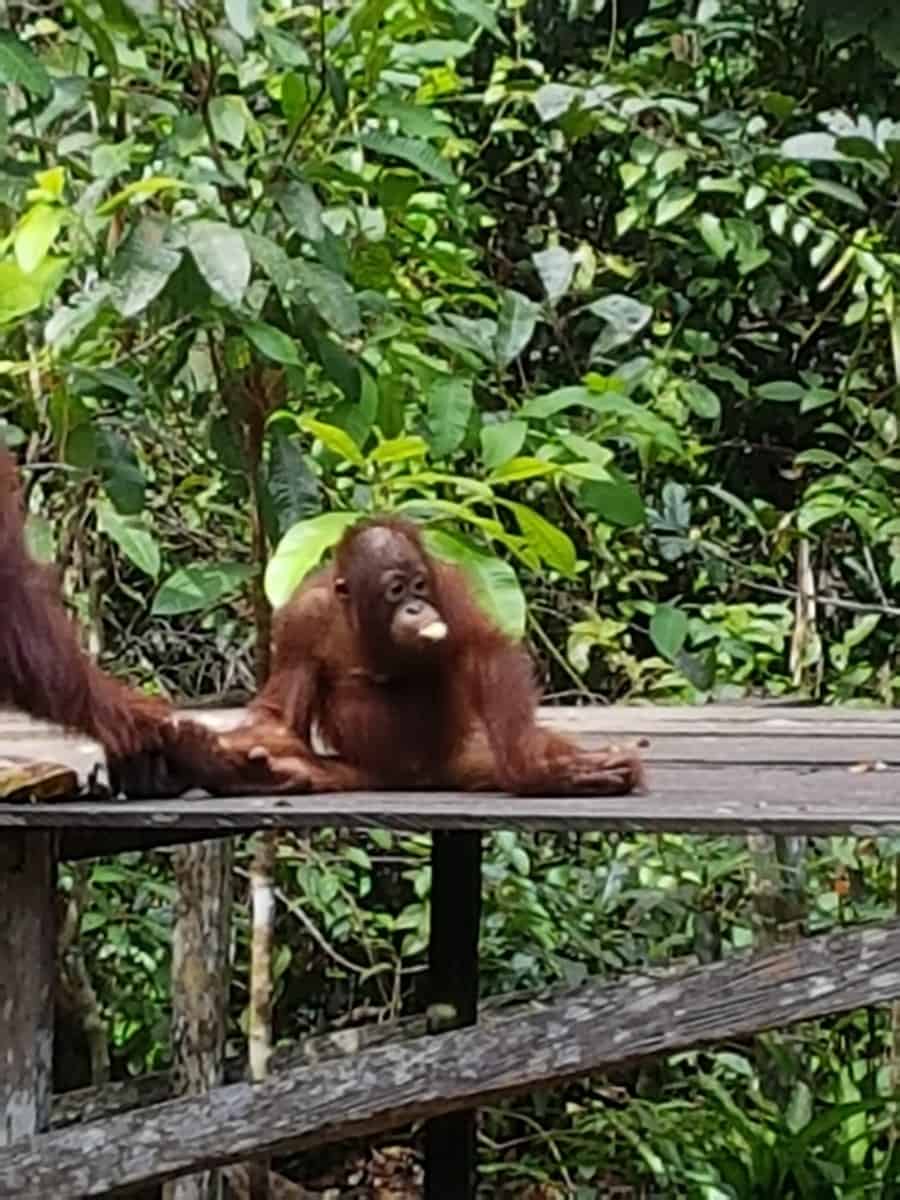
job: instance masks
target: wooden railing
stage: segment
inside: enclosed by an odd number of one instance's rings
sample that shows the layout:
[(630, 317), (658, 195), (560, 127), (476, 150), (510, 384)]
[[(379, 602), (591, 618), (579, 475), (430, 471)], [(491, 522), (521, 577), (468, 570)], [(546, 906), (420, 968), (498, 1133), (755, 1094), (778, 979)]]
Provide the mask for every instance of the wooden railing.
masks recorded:
[[(900, 740), (892, 713), (761, 707), (699, 709), (628, 709), (548, 714), (587, 741), (649, 736), (650, 793), (622, 799), (520, 799), (502, 796), (366, 794), (285, 799), (186, 800), (132, 804), (71, 801), (0, 804), (0, 1129), (0, 1198), (73, 1200), (426, 1120), (426, 1195), (461, 1200), (474, 1194), (475, 1111), (478, 1104), (645, 1058), (900, 997), (900, 922), (798, 940), (762, 953), (733, 955), (712, 965), (581, 987), (504, 1004), (495, 1000), (477, 1015), (481, 831), (500, 828), (634, 830), (771, 835), (894, 835), (900, 832)], [(183, 842), (267, 828), (306, 829), (324, 826), (433, 831), (429, 1017), (403, 1022), (391, 1031), (339, 1039), (321, 1055), (276, 1055), (271, 1076), (257, 1084), (227, 1081), (202, 1095), (173, 1099), (166, 1075), (52, 1100), (49, 1081), (52, 1028), (54, 865), (57, 857), (85, 857), (131, 847)], [(53, 739), (32, 725), (0, 722), (0, 748), (35, 761), (49, 759), (83, 771), (97, 750)]]

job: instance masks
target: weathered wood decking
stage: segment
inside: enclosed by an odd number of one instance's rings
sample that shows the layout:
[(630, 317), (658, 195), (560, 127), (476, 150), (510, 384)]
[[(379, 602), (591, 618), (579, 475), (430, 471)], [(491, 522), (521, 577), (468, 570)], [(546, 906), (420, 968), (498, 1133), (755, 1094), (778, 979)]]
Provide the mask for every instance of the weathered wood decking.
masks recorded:
[[(772, 706), (763, 704), (688, 708), (629, 707), (543, 710), (543, 718), (589, 745), (647, 737), (648, 794), (621, 798), (528, 798), (450, 793), (359, 793), (306, 797), (212, 799), (188, 797), (173, 801), (0, 805), (0, 828), (63, 828), (81, 833), (80, 847), (89, 844), (92, 830), (143, 830), (151, 841), (154, 830), (165, 841), (199, 832), (226, 834), (267, 827), (306, 829), (323, 826), (396, 828), (404, 830), (517, 828), (675, 831), (712, 834), (755, 831), (817, 835), (841, 833), (893, 835), (900, 833), (900, 717), (893, 712)], [(97, 746), (79, 739), (69, 739), (14, 715), (0, 716), (0, 746), (6, 754), (62, 763), (84, 774), (101, 758)], [(191, 713), (220, 728), (236, 722), (239, 710)]]
[[(642, 796), (572, 799), (429, 793), (365, 793), (289, 798), (183, 799), (146, 803), (54, 800), (66, 775), (50, 771), (39, 800), (0, 804), (0, 956), (30, 967), (0, 974), (0, 1061), (8, 1062), (0, 1093), (0, 1197), (77, 1199), (281, 1150), (311, 1146), (425, 1117), (428, 1200), (466, 1200), (474, 1195), (474, 1107), (483, 1099), (532, 1089), (619, 1063), (900, 997), (900, 922), (811, 938), (763, 955), (743, 954), (696, 969), (613, 984), (600, 981), (508, 1012), (508, 1016), (477, 1024), (477, 956), (480, 903), (480, 830), (519, 828), (572, 830), (663, 831), (703, 834), (897, 835), (900, 831), (900, 719), (892, 712), (751, 704), (694, 708), (544, 709), (543, 718), (589, 745), (646, 738), (649, 788)], [(342, 1060), (287, 1067), (256, 1086), (235, 1083), (201, 1095), (123, 1112), (130, 1102), (159, 1098), (159, 1088), (94, 1098), (94, 1110), (115, 1115), (48, 1134), (50, 1025), (47, 1002), (54, 974), (50, 952), (55, 860), (227, 835), (263, 828), (308, 829), (322, 826), (434, 831), (430, 1000), (437, 1010), (451, 1009), (453, 1030), (369, 1047)], [(0, 754), (70, 768), (83, 778), (102, 760), (97, 746), (0, 712)], [(217, 727), (233, 725), (239, 711), (190, 713)]]

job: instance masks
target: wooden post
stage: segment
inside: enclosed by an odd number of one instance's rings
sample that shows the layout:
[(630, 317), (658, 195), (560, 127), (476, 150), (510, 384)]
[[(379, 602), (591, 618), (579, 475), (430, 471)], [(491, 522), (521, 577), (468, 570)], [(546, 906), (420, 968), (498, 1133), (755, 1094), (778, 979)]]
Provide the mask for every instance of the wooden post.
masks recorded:
[[(228, 989), (232, 894), (233, 841), (225, 839), (178, 847), (175, 853), (175, 872), (178, 891), (177, 914), (173, 938), (172, 989), (172, 1037), (176, 1091), (183, 1096), (203, 1093), (223, 1081)], [(223, 1177), (217, 1169), (174, 1180), (163, 1186), (164, 1200), (223, 1200)]]
[[(434, 1033), (476, 1023), (479, 985), (479, 957), (478, 952), (481, 906), (481, 834), (476, 831), (436, 831), (432, 841), (431, 921), (429, 956), (429, 1027)], [(425, 1133), (425, 1200), (468, 1200), (476, 1195), (476, 1110), (468, 1110), (435, 1118), (427, 1123)]]
[(52, 1076), (53, 1002), (55, 971), (56, 918), (55, 897), (56, 873), (55, 833), (0, 832), (0, 1146), (7, 1146), (16, 1140), (46, 1129), (49, 1122)]

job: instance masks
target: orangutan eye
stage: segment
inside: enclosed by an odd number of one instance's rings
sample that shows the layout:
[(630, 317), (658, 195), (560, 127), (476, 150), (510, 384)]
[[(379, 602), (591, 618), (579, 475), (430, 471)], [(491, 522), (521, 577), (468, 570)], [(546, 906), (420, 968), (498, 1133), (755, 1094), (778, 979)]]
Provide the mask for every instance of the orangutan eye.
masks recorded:
[(419, 576), (413, 581), (411, 591), (418, 596), (424, 596), (427, 592), (428, 587), (427, 580), (424, 576)]
[(385, 593), (387, 600), (391, 603), (398, 603), (403, 597), (406, 591), (404, 581), (398, 578), (393, 580), (388, 586)]

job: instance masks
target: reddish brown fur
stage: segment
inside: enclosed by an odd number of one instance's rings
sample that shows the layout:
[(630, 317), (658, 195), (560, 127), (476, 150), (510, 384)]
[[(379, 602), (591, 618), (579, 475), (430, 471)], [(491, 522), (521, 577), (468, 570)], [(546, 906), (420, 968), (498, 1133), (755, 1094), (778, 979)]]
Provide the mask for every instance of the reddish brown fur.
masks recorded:
[(81, 650), (75, 632), (64, 611), (49, 572), (31, 559), (24, 542), (23, 521), (15, 463), (9, 453), (0, 445), (0, 704), (11, 704), (36, 717), (98, 740), (106, 751), (113, 783), (132, 795), (164, 795), (181, 793), (199, 777), (217, 778), (222, 770), (221, 751), (212, 733), (192, 722), (176, 722), (168, 702), (144, 696), (102, 672)]
[[(284, 780), (284, 789), (316, 791), (401, 788), (500, 789), (522, 794), (621, 794), (641, 785), (641, 763), (634, 749), (585, 752), (569, 740), (536, 725), (538, 695), (529, 659), (523, 649), (495, 627), (475, 604), (462, 572), (428, 557), (416, 526), (399, 519), (382, 519), (354, 526), (338, 546), (334, 563), (303, 583), (275, 620), (272, 677), (252, 706), (248, 722), (221, 740), (231, 753), (260, 754)], [(444, 642), (425, 646), (415, 659), (398, 651), (389, 636), (382, 577), (391, 564), (411, 575), (426, 572), (431, 601), (450, 631)], [(318, 730), (333, 755), (316, 754), (313, 731)]]

